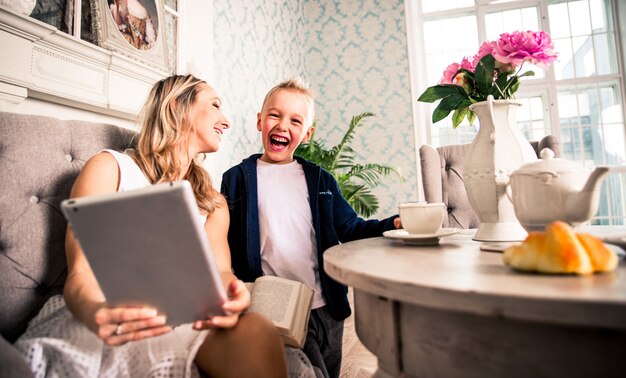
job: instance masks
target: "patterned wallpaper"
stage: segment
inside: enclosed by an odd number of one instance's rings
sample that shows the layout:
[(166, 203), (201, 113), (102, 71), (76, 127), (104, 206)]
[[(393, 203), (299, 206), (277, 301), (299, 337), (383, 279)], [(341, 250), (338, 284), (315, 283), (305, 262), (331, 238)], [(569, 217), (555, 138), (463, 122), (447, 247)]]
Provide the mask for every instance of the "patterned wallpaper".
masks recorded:
[(413, 134), (409, 70), (403, 0), (348, 0), (307, 0), (304, 5), (306, 22), (305, 39), (307, 55), (306, 66), (308, 78), (317, 92), (317, 137), (326, 140), (328, 145), (335, 145), (343, 135), (353, 115), (368, 111), (376, 115), (365, 120), (366, 124), (356, 133), (353, 147), (357, 154), (357, 162), (382, 163), (400, 167), (406, 180), (402, 182), (395, 176), (388, 176), (375, 192), (380, 204), (377, 218), (397, 213), (398, 201), (417, 200), (415, 161), (415, 150)]
[(215, 1), (214, 6), (214, 57), (216, 64), (215, 86), (225, 98), (224, 109), (231, 121), (231, 129), (225, 134), (221, 148), (223, 153), (212, 164), (212, 171), (217, 182), (222, 172), (248, 155), (261, 150), (260, 136), (255, 127), (256, 119), (264, 94), (275, 84), (291, 76), (300, 75), (309, 81), (316, 95), (316, 137), (331, 146), (339, 141), (353, 115), (367, 111), (375, 113), (357, 133), (353, 145), (360, 163), (383, 163), (400, 167), (405, 177), (404, 183), (394, 176), (387, 177), (375, 193), (380, 201), (379, 217), (397, 213), (397, 201), (417, 199), (415, 150), (412, 125), (411, 101), (403, 0), (378, 1), (374, 0), (335, 0), (237, 1)]

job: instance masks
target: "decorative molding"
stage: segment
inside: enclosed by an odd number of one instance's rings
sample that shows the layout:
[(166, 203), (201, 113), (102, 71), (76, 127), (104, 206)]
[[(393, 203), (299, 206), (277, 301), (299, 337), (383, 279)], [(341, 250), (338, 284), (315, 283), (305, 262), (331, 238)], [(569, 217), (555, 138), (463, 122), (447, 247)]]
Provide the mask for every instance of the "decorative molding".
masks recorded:
[(107, 71), (105, 66), (98, 67), (89, 64), (83, 60), (70, 57), (59, 52), (35, 45), (33, 49), (31, 68), (31, 73), (35, 81), (34, 89), (41, 90), (47, 90), (60, 96), (74, 94), (80, 94), (79, 98), (83, 98), (87, 102), (93, 103), (95, 102), (106, 103), (107, 87)]
[(163, 71), (73, 37), (35, 19), (22, 15), (13, 13), (6, 8), (0, 6), (0, 47), (4, 52), (11, 51), (10, 58), (0, 60), (0, 101), (14, 102), (20, 99), (13, 93), (4, 94), (1, 85), (10, 85), (23, 90), (30, 97), (133, 120), (135, 119), (153, 83), (169, 74)]
[(0, 82), (0, 103), (3, 101), (13, 104), (19, 104), (23, 102), (27, 97), (27, 91), (22, 87), (20, 87), (3, 83)]

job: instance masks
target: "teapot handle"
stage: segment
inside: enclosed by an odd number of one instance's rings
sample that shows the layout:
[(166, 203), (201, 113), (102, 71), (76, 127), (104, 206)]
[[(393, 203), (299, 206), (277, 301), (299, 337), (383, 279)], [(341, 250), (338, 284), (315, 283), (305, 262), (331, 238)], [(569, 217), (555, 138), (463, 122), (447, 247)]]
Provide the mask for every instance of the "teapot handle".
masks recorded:
[(505, 192), (510, 201), (513, 202), (512, 193), (512, 191), (510, 181), (506, 184)]

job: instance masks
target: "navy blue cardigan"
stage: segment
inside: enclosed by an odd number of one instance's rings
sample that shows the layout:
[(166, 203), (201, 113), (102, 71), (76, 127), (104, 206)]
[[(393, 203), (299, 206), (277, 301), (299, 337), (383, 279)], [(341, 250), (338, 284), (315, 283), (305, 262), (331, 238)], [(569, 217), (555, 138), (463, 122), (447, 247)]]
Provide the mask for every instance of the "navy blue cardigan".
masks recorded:
[[(343, 320), (351, 314), (347, 298), (347, 287), (330, 278), (323, 269), (323, 253), (329, 248), (340, 243), (364, 238), (381, 236), (383, 232), (394, 228), (393, 220), (397, 215), (381, 220), (365, 220), (359, 217), (341, 194), (337, 182), (330, 173), (317, 165), (297, 156), (297, 161), (303, 168), (309, 195), (313, 224), (316, 233), (319, 269), (322, 293), (330, 313), (337, 320)], [(230, 215), (230, 224), (228, 236), (234, 273), (240, 279), (250, 282), (263, 275), (261, 264), (258, 210), (256, 161), (261, 157), (259, 153), (246, 158), (238, 165), (231, 168), (223, 174), (221, 191), (228, 203)]]

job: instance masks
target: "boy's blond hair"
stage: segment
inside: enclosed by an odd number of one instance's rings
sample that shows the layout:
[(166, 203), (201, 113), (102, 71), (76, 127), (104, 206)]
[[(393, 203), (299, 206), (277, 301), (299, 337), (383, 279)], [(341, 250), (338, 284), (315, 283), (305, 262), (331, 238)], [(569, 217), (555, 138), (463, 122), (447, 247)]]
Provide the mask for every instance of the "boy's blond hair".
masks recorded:
[(302, 95), (306, 98), (310, 105), (310, 115), (311, 123), (315, 116), (313, 92), (306, 81), (299, 77), (293, 77), (275, 86), (269, 90), (264, 99), (262, 105), (261, 109), (264, 109), (268, 99), (275, 93), (281, 90), (285, 90), (292, 91), (298, 93)]

